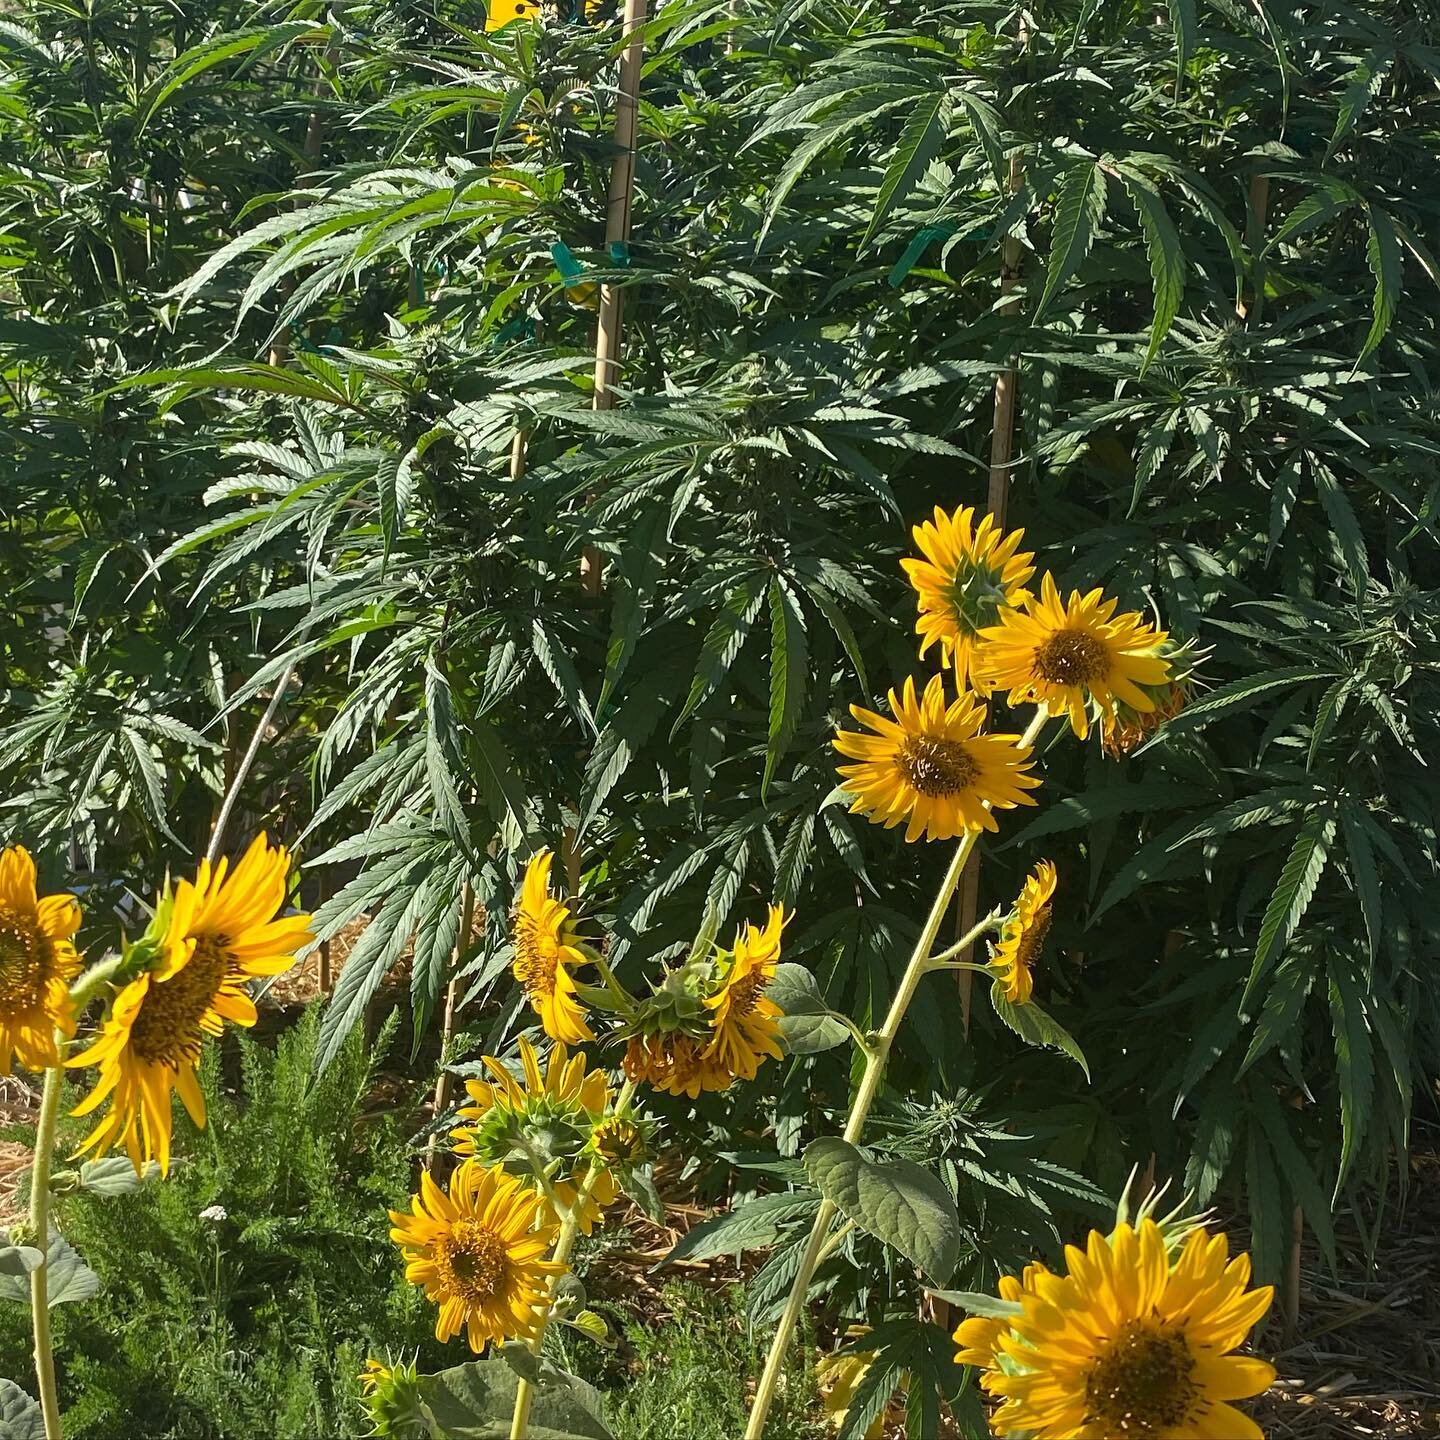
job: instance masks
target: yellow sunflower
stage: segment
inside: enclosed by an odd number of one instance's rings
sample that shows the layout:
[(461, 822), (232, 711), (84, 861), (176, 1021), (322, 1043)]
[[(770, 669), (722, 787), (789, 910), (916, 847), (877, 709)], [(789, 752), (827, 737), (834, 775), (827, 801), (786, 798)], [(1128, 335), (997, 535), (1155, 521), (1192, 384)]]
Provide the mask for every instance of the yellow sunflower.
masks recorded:
[(513, 972), (549, 1038), (571, 1046), (595, 1038), (585, 1019), (568, 966), (587, 963), (588, 957), (579, 942), (570, 909), (550, 896), (549, 880), (553, 853), (545, 850), (528, 861), (515, 923)]
[(1098, 588), (1082, 596), (1078, 590), (1062, 601), (1051, 574), (1043, 577), (1040, 598), (1027, 597), (1020, 608), (1004, 612), (998, 622), (981, 632), (983, 645), (975, 663), (977, 681), (987, 689), (1008, 690), (1009, 704), (1044, 703), (1052, 714), (1067, 714), (1075, 734), (1083, 739), (1089, 734), (1089, 708), (1093, 705), (1102, 717), (1114, 714), (1117, 700), (1142, 715), (1156, 708), (1147, 687), (1163, 686), (1170, 680), (1171, 668), (1162, 651), (1168, 635), (1152, 626), (1137, 612), (1115, 613), (1119, 601), (1107, 599)]
[(1024, 584), (1034, 573), (1032, 552), (1017, 553), (1024, 532), (1019, 530), (1004, 534), (989, 513), (975, 525), (975, 508), (962, 508), (949, 515), (936, 506), (933, 520), (916, 525), (911, 533), (924, 558), (903, 558), (901, 563), (917, 593), (919, 615), (916, 624), (922, 658), (931, 646), (938, 644), (944, 661), (953, 663), (959, 688), (967, 687), (980, 630), (994, 623), (1002, 609), (1016, 606), (1025, 597)]
[(735, 1077), (719, 1060), (708, 1054), (708, 1042), (677, 1030), (634, 1035), (629, 1039), (622, 1065), (627, 1078), (666, 1093), (697, 1098), (702, 1091), (717, 1092), (728, 1089)]
[(1052, 900), (1056, 885), (1056, 869), (1051, 861), (1041, 861), (1027, 878), (1010, 917), (1006, 920), (990, 960), (1007, 1001), (1017, 1005), (1028, 1004), (1033, 992), (1033, 972), (1052, 922)]
[(564, 1265), (544, 1259), (560, 1227), (549, 1204), (498, 1165), (487, 1169), (474, 1160), (465, 1160), (452, 1174), (446, 1194), (425, 1171), (420, 1175), (421, 1192), (412, 1198), (412, 1214), (390, 1211), (391, 1237), (406, 1259), (406, 1280), (423, 1287), (428, 1299), (440, 1305), (435, 1337), (443, 1343), (464, 1330), (472, 1351), (481, 1354), (490, 1343), (533, 1336), (542, 1319), (536, 1308), (546, 1300), (551, 1277), (564, 1272)]
[(906, 823), (906, 839), (950, 839), (967, 830), (997, 830), (991, 809), (1035, 804), (1024, 791), (1038, 787), (1041, 781), (1027, 773), (1032, 749), (1019, 745), (1019, 736), (980, 734), (985, 709), (971, 695), (962, 695), (947, 704), (943, 676), (933, 676), (919, 700), (913, 679), (906, 679), (902, 695), (892, 690), (888, 697), (894, 720), (854, 705), (850, 713), (875, 734), (842, 731), (832, 743), (840, 753), (860, 763), (838, 768), (853, 799), (851, 809), (889, 828)]
[(66, 894), (38, 897), (35, 861), (23, 847), (13, 846), (0, 853), (0, 1075), (10, 1075), (14, 1061), (33, 1072), (60, 1065), (61, 1059), (55, 1031), (67, 1037), (74, 1034), (75, 1019), (69, 997), (69, 985), (82, 964), (72, 941), (81, 920), (81, 909), (73, 896)]
[(748, 923), (738, 934), (718, 992), (706, 998), (706, 1006), (712, 1011), (711, 1022), (715, 1037), (705, 1049), (705, 1058), (716, 1060), (738, 1079), (753, 1080), (765, 1058), (781, 1058), (783, 1053), (776, 1018), (782, 1014), (780, 1007), (765, 994), (780, 958), (782, 932), (787, 920), (782, 906), (770, 905), (765, 929)]
[[(589, 1071), (584, 1053), (570, 1057), (564, 1044), (555, 1044), (545, 1071), (532, 1045), (522, 1037), (519, 1048), (525, 1084), (523, 1088), (502, 1062), (486, 1055), (482, 1061), (495, 1080), (467, 1080), (466, 1091), (475, 1104), (459, 1108), (458, 1118), (468, 1123), (452, 1131), (455, 1153), (490, 1163), (506, 1161), (517, 1151), (543, 1144), (548, 1158), (574, 1159), (610, 1105), (611, 1091), (604, 1071)], [(582, 1232), (588, 1235), (604, 1209), (616, 1199), (619, 1186), (608, 1172), (597, 1176), (579, 1220)], [(552, 1188), (562, 1205), (573, 1206), (589, 1172), (589, 1166), (572, 1164), (553, 1181)]]
[(1192, 1232), (1173, 1262), (1160, 1226), (1147, 1217), (1137, 1229), (1121, 1223), (1110, 1237), (1092, 1231), (1085, 1253), (1067, 1246), (1068, 1274), (1060, 1278), (1041, 1267), (1004, 1293), (1020, 1307), (998, 1334), (958, 1331), (965, 1357), (990, 1366), (981, 1383), (1002, 1402), (991, 1423), (998, 1435), (1024, 1434), (1038, 1440), (1263, 1440), (1260, 1428), (1229, 1403), (1264, 1391), (1276, 1373), (1266, 1362), (1232, 1354), (1273, 1302), (1272, 1288), (1249, 1289), (1250, 1257), (1229, 1258), (1226, 1237)]
[(541, 8), (537, 0), (486, 0), (486, 10), (485, 31), (490, 32), (498, 30), (516, 20), (533, 19), (540, 14)]
[(138, 1170), (153, 1158), (168, 1172), (172, 1126), (172, 1091), (177, 1092), (196, 1125), (205, 1125), (205, 1103), (195, 1074), (204, 1036), (221, 1034), (224, 1020), (251, 1027), (258, 1015), (244, 987), (250, 979), (277, 974), (289, 968), (311, 939), (308, 914), (283, 915), (291, 857), (283, 847), (271, 848), (262, 833), (231, 871), (224, 860), (214, 867), (202, 860), (195, 881), (181, 880), (172, 899), (159, 965), (121, 988), (96, 1042), (66, 1063), (72, 1066), (99, 1066), (99, 1082), (72, 1114), (88, 1115), (109, 1098), (111, 1108), (80, 1149), (100, 1155), (122, 1145)]

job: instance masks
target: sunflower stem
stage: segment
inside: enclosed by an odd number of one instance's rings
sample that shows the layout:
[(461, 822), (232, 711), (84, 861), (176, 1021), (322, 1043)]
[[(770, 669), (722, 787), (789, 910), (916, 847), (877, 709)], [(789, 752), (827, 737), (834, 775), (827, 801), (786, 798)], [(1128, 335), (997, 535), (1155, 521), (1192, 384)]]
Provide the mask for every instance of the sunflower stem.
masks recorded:
[[(927, 973), (935, 940), (980, 835), (972, 829), (960, 840), (910, 958), (885, 1021), (867, 1047), (868, 1059), (861, 1083), (850, 1108), (842, 1139), (853, 1145), (859, 1142), (887, 1069), (890, 1050), (922, 978)], [(779, 1384), (790, 1342), (807, 1298), (811, 1279), (826, 1251), (826, 1241), (838, 1208), (827, 1199), (820, 1204), (760, 1379), (743, 1440), (760, 1440)], [(1045, 706), (1039, 706), (1019, 742), (1022, 747), (1032, 746), (1048, 718)]]
[[(566, 1265), (579, 1234), (581, 1218), (604, 1169), (598, 1165), (591, 1167), (578, 1190), (573, 1204), (566, 1209), (551, 1258), (557, 1264)], [(530, 1382), (522, 1378), (518, 1382), (509, 1440), (525, 1440), (535, 1390)], [(554, 1276), (549, 1283), (544, 1315), (529, 1343), (529, 1349), (536, 1358), (540, 1355), (553, 1308), (559, 1276)], [(623, 1113), (632, 1101), (636, 1088), (636, 1082), (627, 1080), (618, 1095), (611, 1113)]]
[[(37, 1387), (44, 1425), (45, 1440), (63, 1440), (56, 1383), (49, 1309), (48, 1264), (50, 1209), (50, 1182), (64, 1073), (63, 1067), (47, 1068), (37, 1126), (33, 1166), (31, 1172), (30, 1223), (38, 1248), (46, 1258), (29, 1275)], [(57, 1043), (64, 1040), (57, 1033)]]
[(89, 967), (70, 988), (70, 1001), (77, 1019), (102, 986), (109, 982), (119, 969), (124, 959), (124, 955), (116, 955)]
[(952, 945), (938, 955), (931, 957), (927, 962), (927, 968), (932, 970), (944, 968), (967, 969), (982, 972), (988, 971), (989, 965), (978, 965), (967, 962), (955, 962), (955, 958), (962, 953), (976, 940), (989, 931), (998, 931), (1003, 923), (1003, 915), (996, 909), (974, 926)]

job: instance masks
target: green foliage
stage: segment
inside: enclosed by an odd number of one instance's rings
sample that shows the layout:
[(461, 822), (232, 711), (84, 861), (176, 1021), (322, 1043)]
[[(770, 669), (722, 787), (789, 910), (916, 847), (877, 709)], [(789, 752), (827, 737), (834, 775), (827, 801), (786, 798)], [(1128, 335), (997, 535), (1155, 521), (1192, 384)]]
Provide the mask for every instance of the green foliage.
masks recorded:
[[(272, 1049), (243, 1037), (209, 1056), (201, 1074), (211, 1122), (165, 1180), (122, 1195), (79, 1191), (61, 1200), (59, 1222), (102, 1279), (99, 1298), (53, 1311), (67, 1432), (83, 1440), (305, 1440), (364, 1436), (356, 1379), (367, 1355), (419, 1348), (430, 1362), (442, 1361), (422, 1295), (402, 1281), (384, 1209), (407, 1204), (411, 1167), (398, 1116), (379, 1111), (373, 1096), (376, 1069), (389, 1045), (384, 1033), (369, 1059), (357, 1033), (321, 1079), (312, 1075), (319, 1016), (314, 1009)], [(23, 1306), (5, 1306), (0, 1337), (0, 1365), (14, 1376), (29, 1374), (27, 1317)]]
[[(471, 6), (441, 0), (430, 8), (348, 5), (341, 21), (215, 4), (198, 20), (158, 6), (16, 7), (2, 41), (6, 419), (20, 455), (0, 556), (16, 619), (0, 641), (8, 690), (0, 746), (14, 790), (7, 827), (105, 893), (196, 849), (265, 699), (291, 687), (240, 805), (247, 824), (277, 823), (327, 878), (322, 933), (377, 913), (346, 967), (318, 1051), (334, 1067), (384, 973), (411, 942), (416, 1042), (455, 972), (476, 1015), (508, 960), (506, 920), (522, 856), (573, 827), (584, 845), (585, 903), (613, 918), (620, 973), (683, 951), (708, 906), (724, 928), (771, 895), (796, 906), (786, 957), (813, 971), (826, 1006), (874, 1024), (936, 879), (937, 858), (849, 818), (834, 790), (833, 726), (917, 666), (899, 554), (908, 519), (983, 496), (996, 369), (1018, 358), (1019, 417), (1009, 514), (1067, 582), (1099, 585), (1209, 649), (1202, 697), (1124, 766), (1078, 747), (1047, 762), (1047, 811), (986, 848), (982, 904), (1008, 901), (1031, 859), (1052, 855), (1062, 876), (1040, 1002), (1097, 1080), (1078, 1097), (1069, 1056), (1018, 1049), (982, 1006), (965, 1041), (949, 977), (931, 976), (889, 1073), (898, 1096), (990, 1087), (1029, 1114), (1027, 1195), (1077, 1171), (1110, 1188), (1147, 1157), (1209, 1198), (1249, 1188), (1263, 1272), (1278, 1266), (1296, 1200), (1316, 1227), (1347, 1185), (1381, 1183), (1405, 1147), (1415, 1079), (1437, 1069), (1440, 1009), (1423, 967), (1436, 942), (1436, 498), (1440, 491), (1434, 171), (1440, 33), (1427, 9), (1400, 2), (1045, 5), (888, 7), (747, 0), (730, 47), (723, 4), (678, 0), (650, 23), (631, 247), (603, 249), (615, 29), (542, 23), (481, 35)], [(802, 1120), (844, 1109), (845, 1049), (771, 1068), (776, 1094), (696, 1107), (693, 1152), (794, 1151)], [(976, 1227), (971, 1289), (1057, 1228), (995, 1185), (1000, 1123), (978, 1151), (936, 1149)], [(618, 409), (593, 411), (591, 283), (624, 286), (627, 334)], [(753, 1289), (764, 1314), (796, 1258), (781, 1245)], [(474, 943), (459, 937), (467, 886), (485, 922)]]

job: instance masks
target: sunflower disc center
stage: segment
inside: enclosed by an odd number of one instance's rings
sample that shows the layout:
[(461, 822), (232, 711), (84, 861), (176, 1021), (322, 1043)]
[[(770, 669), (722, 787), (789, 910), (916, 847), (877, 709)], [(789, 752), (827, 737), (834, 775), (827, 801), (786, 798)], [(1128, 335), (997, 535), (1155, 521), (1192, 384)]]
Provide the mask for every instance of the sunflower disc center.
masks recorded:
[(639, 1128), (632, 1122), (623, 1119), (611, 1118), (602, 1122), (594, 1131), (594, 1145), (596, 1152), (608, 1162), (614, 1164), (633, 1163), (641, 1157), (644, 1151), (644, 1142)]
[(6, 906), (0, 906), (0, 1004), (7, 1012), (18, 1012), (36, 1008), (42, 1003), (44, 986), (52, 971), (53, 945), (33, 921)]
[(1019, 937), (1015, 954), (1018, 965), (1031, 971), (1042, 950), (1053, 920), (1052, 907), (1046, 904), (1033, 915)]
[(730, 1013), (738, 1017), (748, 1016), (753, 1013), (760, 998), (766, 988), (763, 974), (753, 973), (729, 987)]
[(1105, 1424), (1105, 1433), (1119, 1437), (1154, 1437), (1171, 1431), (1187, 1419), (1200, 1392), (1194, 1380), (1195, 1359), (1183, 1336), (1170, 1330), (1152, 1328), (1143, 1322), (1130, 1321), (1094, 1365), (1086, 1379), (1086, 1397), (1089, 1419)]
[(907, 738), (897, 756), (897, 765), (906, 781), (918, 793), (931, 797), (958, 795), (970, 787), (980, 775), (980, 767), (962, 742), (930, 736), (920, 735)]
[(448, 1288), (474, 1305), (488, 1304), (508, 1291), (511, 1266), (508, 1247), (501, 1236), (475, 1220), (460, 1219), (437, 1245), (437, 1267)]
[(131, 1047), (145, 1063), (163, 1065), (178, 1070), (183, 1062), (193, 1063), (199, 1056), (203, 1032), (200, 1025), (222, 986), (229, 969), (228, 936), (218, 935), (200, 938), (188, 963), (168, 981), (152, 982), (131, 1029)]
[(514, 974), (528, 995), (547, 997), (554, 993), (559, 950), (555, 940), (523, 916), (517, 923)]
[(1109, 667), (1109, 652), (1103, 641), (1086, 631), (1074, 629), (1062, 629), (1053, 634), (1036, 652), (1033, 664), (1034, 673), (1039, 678), (1050, 683), (1071, 686), (1092, 682), (1106, 674)]

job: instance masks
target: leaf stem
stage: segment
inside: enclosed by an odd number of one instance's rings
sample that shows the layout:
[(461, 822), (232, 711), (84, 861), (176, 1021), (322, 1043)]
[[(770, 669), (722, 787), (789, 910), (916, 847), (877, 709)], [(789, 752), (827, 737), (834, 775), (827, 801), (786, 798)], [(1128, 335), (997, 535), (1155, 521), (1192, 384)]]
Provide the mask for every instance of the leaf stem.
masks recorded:
[[(581, 1217), (600, 1178), (605, 1171), (603, 1167), (596, 1165), (591, 1167), (572, 1204), (565, 1212), (561, 1228), (551, 1255), (551, 1261), (562, 1265), (567, 1263), (579, 1234)], [(509, 1440), (524, 1440), (534, 1396), (534, 1386), (522, 1376), (517, 1387)], [(559, 1276), (553, 1277), (548, 1290), (544, 1316), (529, 1343), (529, 1349), (537, 1358), (540, 1354), (552, 1311)], [(627, 1080), (617, 1097), (611, 1113), (623, 1113), (629, 1105), (637, 1088), (636, 1082)]]
[[(866, 1068), (851, 1107), (842, 1136), (852, 1146), (860, 1140), (888, 1064), (889, 1053), (920, 982), (928, 970), (936, 938), (980, 834), (972, 829), (960, 840), (911, 955), (884, 1023), (870, 1041)], [(807, 1298), (811, 1279), (823, 1255), (830, 1226), (838, 1210), (830, 1200), (821, 1201), (757, 1388), (743, 1440), (761, 1440), (780, 1379), (791, 1338)], [(1022, 747), (1032, 745), (1048, 717), (1045, 707), (1040, 706), (1019, 742)]]
[[(50, 1215), (50, 1182), (64, 1073), (63, 1067), (47, 1068), (37, 1125), (33, 1166), (31, 1171), (30, 1224), (38, 1248), (45, 1257), (30, 1274), (30, 1288), (37, 1387), (44, 1425), (45, 1440), (63, 1440), (55, 1374), (49, 1307), (48, 1267)], [(57, 1044), (64, 1038), (57, 1033)]]

